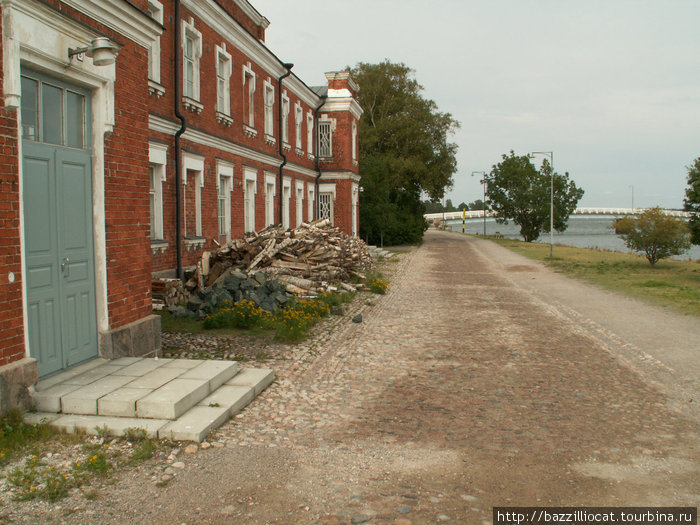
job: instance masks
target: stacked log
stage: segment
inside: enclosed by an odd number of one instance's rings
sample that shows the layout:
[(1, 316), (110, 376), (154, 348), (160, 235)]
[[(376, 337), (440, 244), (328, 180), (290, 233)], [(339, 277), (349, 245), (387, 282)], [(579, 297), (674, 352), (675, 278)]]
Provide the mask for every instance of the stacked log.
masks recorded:
[(190, 296), (184, 288), (181, 280), (172, 278), (161, 278), (152, 281), (152, 297), (154, 310), (159, 310), (166, 309), (172, 306), (186, 303)]
[(364, 272), (372, 267), (371, 254), (362, 240), (350, 236), (331, 226), (329, 220), (325, 219), (303, 224), (292, 230), (287, 230), (280, 226), (270, 226), (259, 232), (250, 234), (241, 239), (232, 240), (214, 252), (206, 252), (197, 267), (197, 274), (188, 283), (188, 287), (193, 290), (211, 287), (225, 279), (227, 275), (237, 270), (250, 274), (262, 270), (268, 277), (284, 281), (287, 285), (287, 290), (298, 295), (314, 295), (319, 292), (341, 288), (350, 291), (358, 288), (350, 283), (353, 276), (364, 278)]

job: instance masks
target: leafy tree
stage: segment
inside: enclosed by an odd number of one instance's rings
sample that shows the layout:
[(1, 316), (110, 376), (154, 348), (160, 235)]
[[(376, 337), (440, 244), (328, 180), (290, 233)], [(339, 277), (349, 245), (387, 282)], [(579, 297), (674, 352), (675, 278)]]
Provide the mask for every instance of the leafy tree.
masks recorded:
[(414, 243), (420, 240), (427, 225), (423, 219), (424, 207), (420, 197), (425, 192), (431, 201), (440, 200), (452, 183), (452, 176), (456, 171), (456, 144), (448, 142), (448, 138), (460, 125), (449, 113), (441, 113), (433, 101), (423, 98), (422, 88), (413, 77), (413, 72), (407, 65), (384, 62), (377, 64), (360, 63), (349, 71), (360, 88), (358, 100), (364, 111), (360, 123), (359, 139), (361, 184), (363, 190), (360, 196), (360, 234), (370, 242), (389, 244)]
[[(484, 202), (480, 199), (476, 199), (476, 200), (469, 204), (467, 209), (472, 210), (480, 210), (478, 211), (484, 210)], [(486, 207), (487, 211), (489, 209), (488, 204)]]
[(425, 200), (423, 203), (424, 213), (439, 213), (444, 211), (444, 207), (440, 201)]
[(684, 209), (690, 212), (691, 216), (689, 221), (689, 225), (691, 232), (691, 241), (693, 244), (700, 245), (700, 157), (698, 157), (691, 166), (687, 167), (688, 173), (688, 187), (685, 191), (686, 196), (684, 200)]
[[(496, 222), (507, 223), (510, 219), (520, 226), (520, 232), (525, 241), (530, 242), (536, 240), (542, 232), (550, 232), (550, 183), (552, 171), (550, 163), (545, 159), (540, 170), (537, 171), (528, 156), (516, 156), (512, 150), (509, 155), (503, 155), (500, 163), (493, 166), (487, 186), (487, 193), (491, 209), (497, 213)], [(563, 175), (554, 173), (553, 187), (554, 191), (554, 230), (561, 232), (567, 228), (568, 217), (575, 209), (584, 192), (571, 181), (567, 172)]]
[(469, 210), (470, 209), (468, 204), (464, 202), (462, 202), (457, 206), (458, 211), (467, 210)]
[(674, 255), (679, 255), (686, 252), (691, 246), (689, 229), (685, 221), (663, 213), (662, 209), (656, 207), (644, 211), (638, 218), (630, 217), (624, 217), (616, 220), (612, 226), (625, 242), (628, 248), (635, 251), (642, 252), (653, 267), (658, 260)]
[(445, 205), (445, 211), (448, 212), (452, 212), (457, 211), (452, 202), (451, 199), (447, 199)]

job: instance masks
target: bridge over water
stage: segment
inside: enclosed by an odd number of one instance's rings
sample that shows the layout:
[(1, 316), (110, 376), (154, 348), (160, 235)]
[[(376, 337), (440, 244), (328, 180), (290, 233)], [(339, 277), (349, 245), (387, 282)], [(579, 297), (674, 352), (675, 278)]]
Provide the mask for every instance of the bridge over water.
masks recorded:
[[(647, 209), (645, 208), (602, 208), (582, 207), (575, 210), (572, 215), (596, 215), (615, 216), (638, 215)], [(462, 211), (456, 211), (454, 212), (442, 212), (426, 214), (423, 216), (429, 221), (437, 219), (454, 220), (462, 220)], [(691, 216), (688, 212), (677, 210), (664, 209), (662, 212), (675, 217), (688, 218)], [(483, 218), (484, 214), (483, 210), (471, 210), (465, 212), (465, 219)], [(495, 215), (491, 210), (486, 210), (486, 217), (494, 217)]]

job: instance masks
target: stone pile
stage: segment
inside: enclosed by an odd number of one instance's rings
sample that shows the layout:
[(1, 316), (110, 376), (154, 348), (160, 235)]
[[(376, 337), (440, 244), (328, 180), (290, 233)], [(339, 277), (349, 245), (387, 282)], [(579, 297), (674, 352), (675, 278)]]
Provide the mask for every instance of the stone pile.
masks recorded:
[(181, 280), (174, 278), (160, 278), (152, 281), (152, 292), (153, 306), (154, 310), (161, 310), (186, 303), (189, 297), (189, 293), (184, 288)]
[(264, 272), (256, 272), (249, 274), (236, 269), (221, 276), (212, 286), (201, 289), (192, 294), (187, 302), (186, 306), (172, 306), (167, 309), (176, 317), (190, 317), (203, 318), (211, 313), (224, 302), (236, 303), (244, 299), (250, 300), (265, 310), (271, 312), (276, 310), (288, 302), (291, 294), (287, 294), (285, 282), (275, 279), (268, 279)]
[(215, 285), (236, 272), (242, 272), (248, 275), (264, 272), (269, 278), (285, 282), (287, 291), (299, 295), (314, 295), (322, 291), (331, 291), (339, 288), (353, 292), (359, 286), (350, 284), (353, 276), (364, 280), (364, 272), (372, 267), (372, 257), (364, 242), (356, 237), (352, 237), (331, 226), (329, 220), (325, 219), (303, 224), (292, 230), (287, 230), (281, 226), (270, 226), (259, 232), (231, 241), (214, 252), (205, 252), (194, 276), (185, 286), (192, 290), (204, 290)]

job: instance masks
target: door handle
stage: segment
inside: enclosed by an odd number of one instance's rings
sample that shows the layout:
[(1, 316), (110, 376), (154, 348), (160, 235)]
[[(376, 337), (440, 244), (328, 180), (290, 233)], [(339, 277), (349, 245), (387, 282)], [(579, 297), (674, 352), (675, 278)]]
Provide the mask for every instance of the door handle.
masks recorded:
[(67, 256), (66, 258), (64, 258), (61, 264), (61, 271), (67, 275), (65, 276), (69, 276), (70, 268), (69, 263), (70, 265), (70, 260)]

